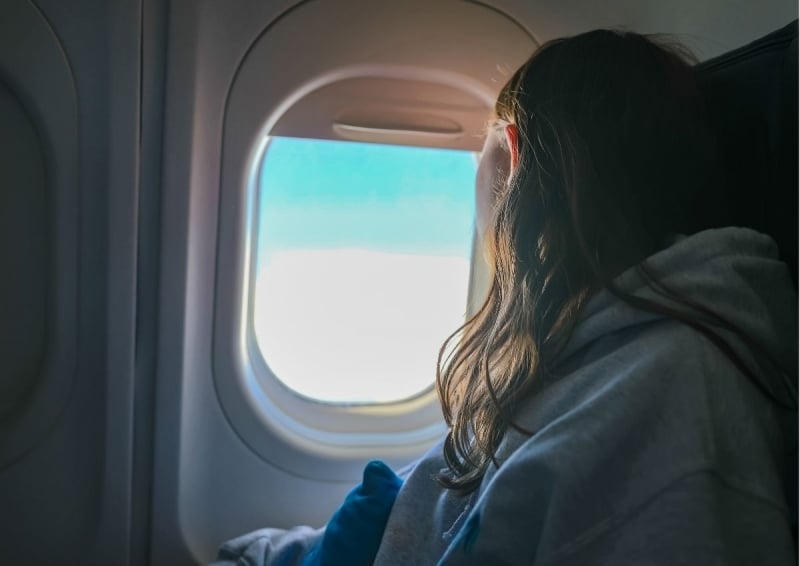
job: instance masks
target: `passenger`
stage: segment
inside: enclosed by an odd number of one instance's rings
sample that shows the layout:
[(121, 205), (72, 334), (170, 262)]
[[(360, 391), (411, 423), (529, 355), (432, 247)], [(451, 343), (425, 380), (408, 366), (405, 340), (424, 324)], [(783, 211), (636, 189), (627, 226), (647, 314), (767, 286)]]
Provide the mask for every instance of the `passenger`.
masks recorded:
[(772, 238), (745, 228), (729, 227), (722, 170), (691, 65), (683, 49), (632, 33), (597, 31), (546, 43), (512, 76), (499, 95), (480, 161), (476, 189), (478, 225), (491, 270), (491, 285), (484, 306), (443, 346), (436, 383), (448, 429), (446, 437), (399, 479), (379, 462), (367, 466), (364, 483), (353, 491), (325, 529), (260, 530), (224, 544), (219, 553), (220, 564), (384, 564), (771, 565), (796, 564), (797, 295)]

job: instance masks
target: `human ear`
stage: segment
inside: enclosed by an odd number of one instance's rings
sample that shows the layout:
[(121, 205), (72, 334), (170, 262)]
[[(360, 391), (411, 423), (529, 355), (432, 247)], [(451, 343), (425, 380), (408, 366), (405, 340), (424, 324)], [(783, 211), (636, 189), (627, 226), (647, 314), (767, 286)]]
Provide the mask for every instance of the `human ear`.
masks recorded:
[(513, 124), (508, 124), (504, 126), (504, 132), (506, 140), (506, 144), (510, 154), (510, 167), (509, 176), (512, 176), (517, 167), (519, 159), (519, 134), (517, 126)]

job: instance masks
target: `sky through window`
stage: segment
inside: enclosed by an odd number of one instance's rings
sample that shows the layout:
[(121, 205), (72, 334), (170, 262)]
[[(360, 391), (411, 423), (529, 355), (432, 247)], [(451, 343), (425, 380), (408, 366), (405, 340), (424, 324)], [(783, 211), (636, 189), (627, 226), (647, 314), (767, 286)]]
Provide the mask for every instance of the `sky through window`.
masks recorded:
[(433, 384), (437, 351), (448, 334), (463, 322), (466, 310), (474, 215), (473, 188), (476, 165), (473, 152), (292, 138), (272, 138), (266, 150), (259, 178), (254, 326), (257, 342), (267, 364), (279, 380), (299, 394), (324, 402), (386, 403), (413, 396)]

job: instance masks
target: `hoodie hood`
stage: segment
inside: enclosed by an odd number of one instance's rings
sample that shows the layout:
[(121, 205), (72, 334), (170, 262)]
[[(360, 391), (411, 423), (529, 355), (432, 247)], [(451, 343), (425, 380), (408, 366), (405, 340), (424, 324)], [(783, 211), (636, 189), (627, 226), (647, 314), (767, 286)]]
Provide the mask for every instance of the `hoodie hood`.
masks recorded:
[[(773, 369), (762, 372), (782, 380), (779, 369), (786, 373), (796, 389), (798, 350), (798, 298), (786, 264), (779, 260), (777, 246), (770, 237), (746, 228), (731, 227), (703, 231), (688, 237), (681, 237), (671, 246), (649, 257), (645, 263), (658, 281), (674, 292), (712, 311), (748, 335), (762, 352), (749, 352), (760, 367)], [(570, 340), (558, 359), (563, 361), (595, 340), (666, 316), (631, 307), (607, 290), (603, 290), (589, 300)], [(651, 288), (639, 270), (631, 267), (614, 281), (620, 291), (657, 302), (679, 311), (706, 318), (684, 305), (669, 300)], [(745, 345), (733, 334), (707, 323), (716, 332), (739, 347)], [(776, 384), (772, 391), (784, 391), (783, 385)]]

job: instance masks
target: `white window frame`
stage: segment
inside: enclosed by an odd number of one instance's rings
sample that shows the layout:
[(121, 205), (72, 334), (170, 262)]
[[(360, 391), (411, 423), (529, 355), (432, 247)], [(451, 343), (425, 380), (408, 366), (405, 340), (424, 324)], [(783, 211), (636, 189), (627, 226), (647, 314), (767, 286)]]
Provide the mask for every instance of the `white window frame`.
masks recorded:
[[(238, 305), (231, 311), (219, 313), (215, 324), (214, 379), (218, 397), (229, 422), (242, 440), (261, 457), (275, 465), (302, 476), (320, 479), (349, 479), (348, 463), (361, 461), (365, 458), (380, 458), (400, 463), (419, 455), (441, 438), (446, 429), (433, 385), (414, 397), (390, 403), (362, 404), (327, 403), (308, 399), (290, 389), (275, 376), (264, 359), (256, 340), (252, 308), (255, 290), (257, 224), (260, 172), (270, 137), (262, 134), (250, 151), (243, 183), (238, 194), (227, 194), (230, 199), (238, 197), (243, 222), (239, 249), (233, 249), (221, 238), (220, 254), (233, 253), (241, 277), (220, 277), (216, 292), (239, 297)], [(221, 218), (221, 231), (230, 233), (232, 227)], [(474, 279), (475, 254), (473, 246), (470, 278)], [(472, 296), (472, 280), (467, 297)]]
[[(269, 371), (258, 350), (249, 313), (253, 297), (254, 226), (258, 173), (270, 132), (289, 109), (311, 93), (330, 84), (351, 78), (380, 77), (420, 80), (460, 89), (486, 104), (487, 113), (495, 97), (492, 89), (468, 68), (411, 67), (395, 61), (391, 51), (381, 51), (369, 60), (345, 50), (339, 64), (317, 57), (304, 57), (302, 63), (286, 64), (280, 46), (291, 39), (279, 24), (275, 32), (258, 37), (243, 59), (224, 99), (222, 131), (222, 160), (219, 175), (219, 202), (204, 202), (213, 195), (198, 195), (192, 205), (219, 211), (213, 294), (213, 383), (220, 408), (234, 433), (253, 453), (276, 468), (306, 478), (351, 483), (359, 473), (366, 458), (379, 458), (398, 467), (425, 453), (445, 432), (439, 401), (433, 388), (416, 397), (395, 403), (372, 405), (336, 405), (311, 401), (291, 392)], [(481, 289), (485, 274), (481, 255), (474, 245), (468, 297), (469, 313), (474, 311), (476, 289)], [(195, 121), (200, 142), (219, 124)], [(527, 53), (529, 38), (520, 32), (514, 45)], [(486, 21), (470, 8), (476, 28), (485, 27)], [(200, 155), (213, 148), (196, 147)], [(189, 282), (188, 293), (200, 285)], [(199, 167), (189, 175), (204, 174)], [(489, 56), (481, 68), (489, 68)]]

